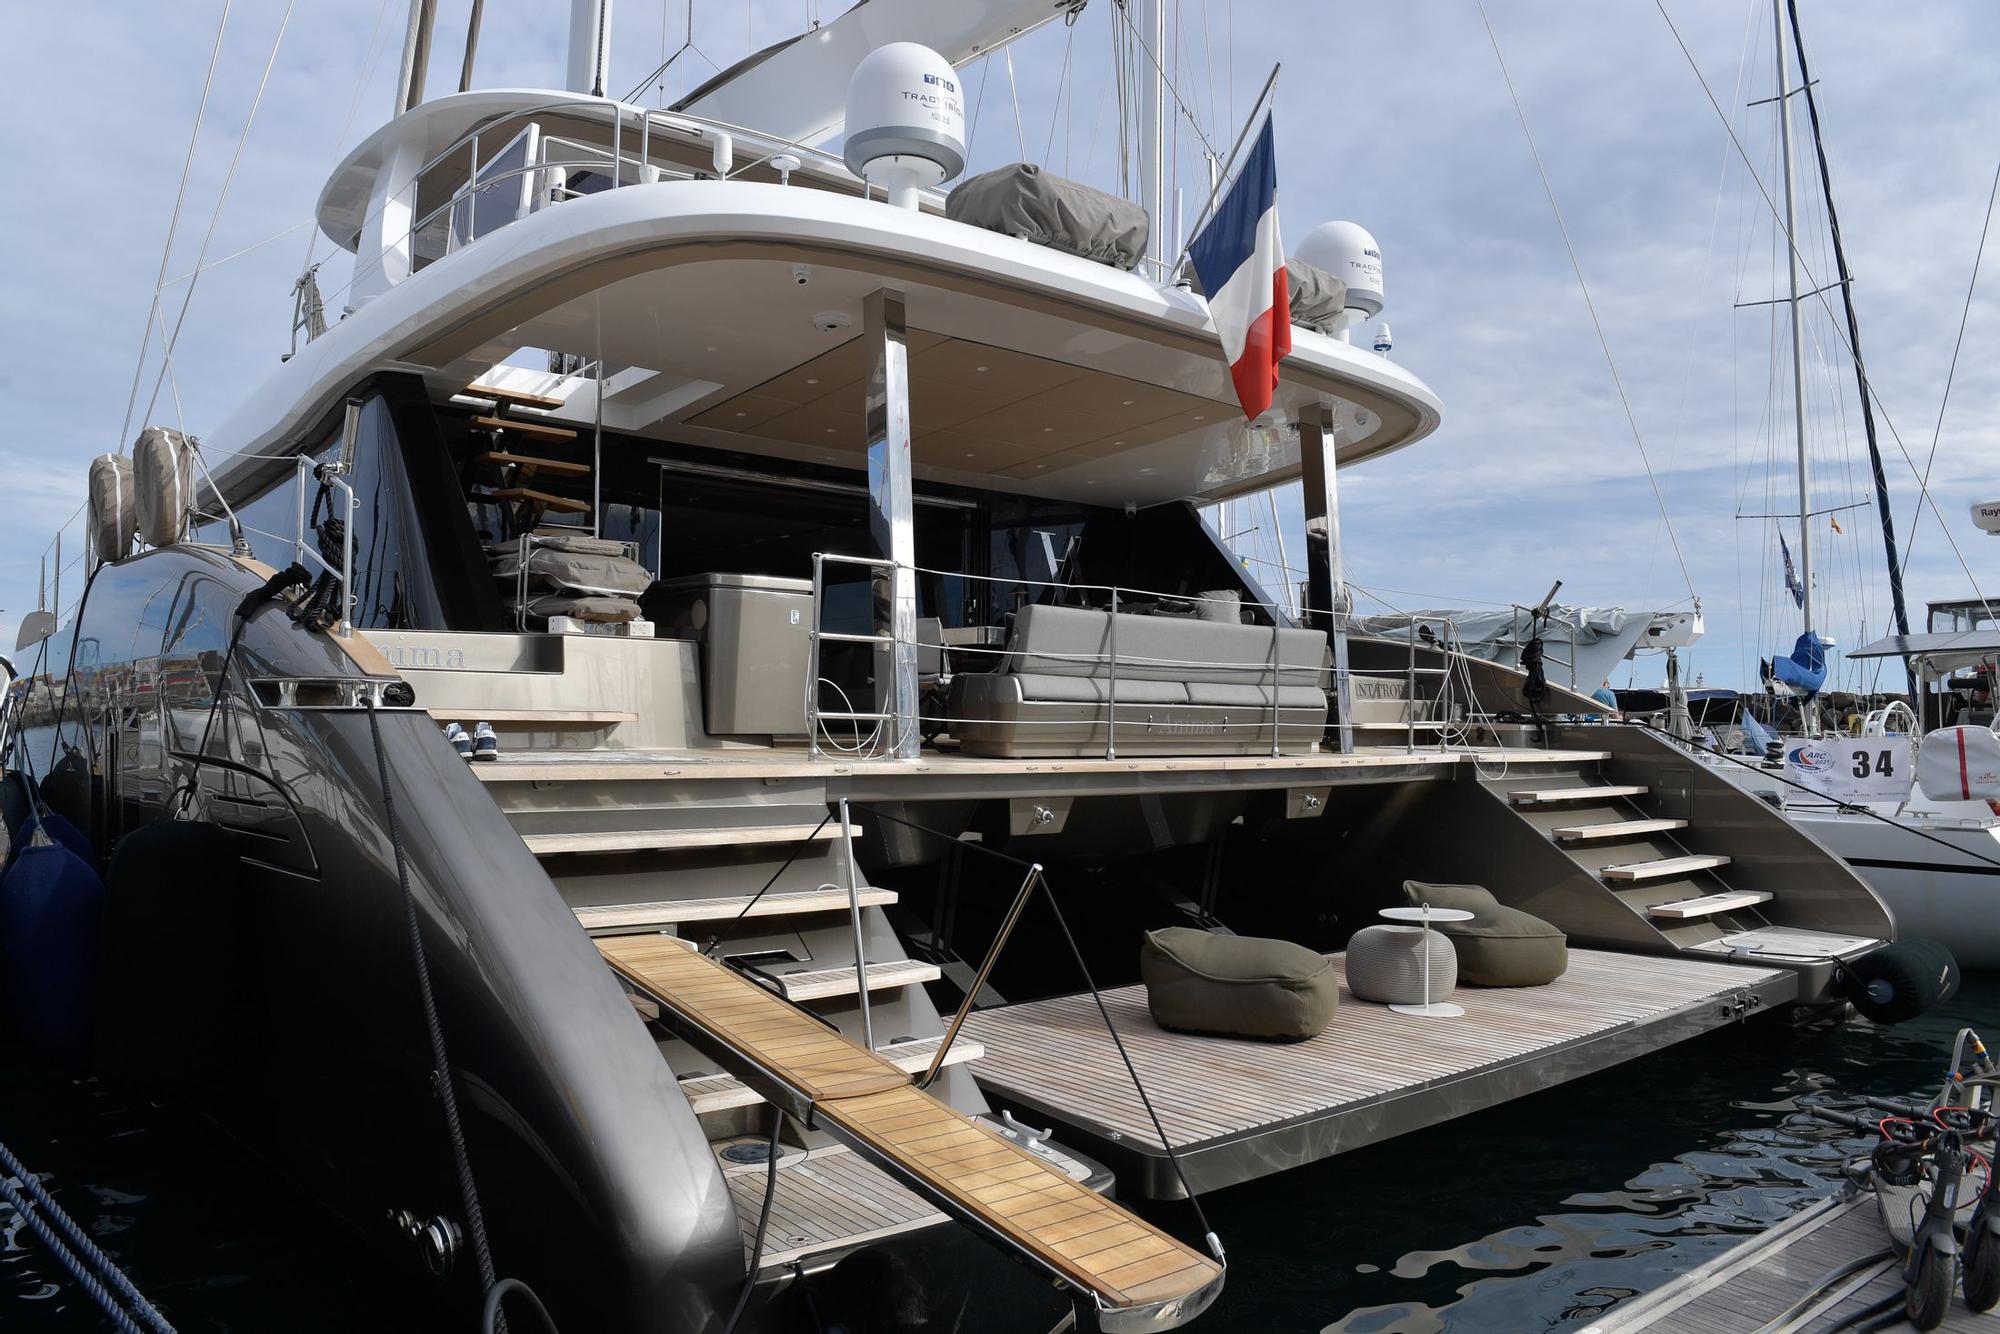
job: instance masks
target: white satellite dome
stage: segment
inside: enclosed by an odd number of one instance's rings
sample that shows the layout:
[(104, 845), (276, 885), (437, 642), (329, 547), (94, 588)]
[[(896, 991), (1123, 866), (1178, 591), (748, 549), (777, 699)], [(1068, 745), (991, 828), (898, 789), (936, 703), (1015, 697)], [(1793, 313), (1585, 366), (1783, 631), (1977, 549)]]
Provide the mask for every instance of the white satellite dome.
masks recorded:
[(1346, 284), (1348, 308), (1361, 311), (1365, 317), (1373, 317), (1384, 309), (1384, 285), (1382, 259), (1376, 239), (1363, 227), (1348, 221), (1334, 221), (1321, 224), (1307, 233), (1296, 248), (1296, 258), (1328, 272)]
[(2000, 534), (2000, 501), (1977, 502), (1970, 508), (1975, 525), (1982, 531), (1991, 534)]
[(856, 67), (848, 85), (843, 159), (852, 172), (887, 190), (891, 204), (915, 208), (919, 191), (957, 176), (964, 169), (966, 157), (964, 107), (956, 70), (939, 53), (916, 42), (893, 42), (871, 51)]

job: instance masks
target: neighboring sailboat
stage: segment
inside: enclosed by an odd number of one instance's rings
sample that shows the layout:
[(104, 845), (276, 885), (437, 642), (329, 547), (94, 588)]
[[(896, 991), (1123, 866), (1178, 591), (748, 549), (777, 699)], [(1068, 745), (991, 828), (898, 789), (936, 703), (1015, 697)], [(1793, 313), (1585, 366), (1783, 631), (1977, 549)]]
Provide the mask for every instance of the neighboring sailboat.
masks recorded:
[[(1798, 565), (1780, 530), (1779, 540), (1787, 593), (1801, 614), (1802, 629), (1791, 650), (1759, 665), (1767, 691), (1798, 704), (1798, 734), (1774, 733), (1747, 713), (1740, 719), (1746, 757), (1702, 756), (1731, 780), (1769, 800), (1863, 875), (1896, 913), (1903, 932), (1946, 940), (1965, 965), (2000, 969), (2000, 816), (1981, 792), (1968, 785), (1961, 794), (1927, 791), (1917, 780), (1925, 729), (1946, 726), (1945, 691), (1925, 692), (1954, 669), (1990, 661), (1993, 635), (1958, 623), (1919, 637), (1909, 635), (1897, 546), (1874, 428), (1871, 391), (1859, 355), (1859, 323), (1821, 139), (1818, 113), (1794, 0), (1773, 0), (1789, 296), (1791, 367), (1797, 455)], [(1833, 642), (1819, 632), (1815, 596), (1813, 511), (1806, 429), (1801, 293), (1790, 100), (1796, 91), (1807, 98), (1867, 435), (1897, 634), (1847, 653), (1848, 661), (1902, 661), (1915, 709), (1879, 706), (1859, 718), (1860, 741), (1842, 740), (1823, 718), (1819, 700), (1828, 676), (1827, 650)], [(1893, 774), (1900, 779), (1895, 797), (1869, 800), (1824, 795), (1828, 763), (1859, 753), (1876, 781)], [(1793, 89), (1787, 49), (1785, 7), (1800, 66), (1801, 88)], [(1933, 625), (1952, 604), (1932, 604)]]

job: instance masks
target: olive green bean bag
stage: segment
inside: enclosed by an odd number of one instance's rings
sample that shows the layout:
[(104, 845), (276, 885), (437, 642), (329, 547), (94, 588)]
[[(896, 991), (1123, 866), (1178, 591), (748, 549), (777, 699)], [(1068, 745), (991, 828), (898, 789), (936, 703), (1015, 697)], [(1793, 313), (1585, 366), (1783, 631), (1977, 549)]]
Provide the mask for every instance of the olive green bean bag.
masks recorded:
[(1566, 935), (1559, 929), (1527, 912), (1500, 904), (1490, 892), (1480, 886), (1432, 884), (1409, 879), (1403, 886), (1409, 905), (1468, 911), (1475, 915), (1468, 921), (1432, 923), (1432, 929), (1451, 938), (1458, 956), (1458, 981), (1462, 984), (1490, 987), (1520, 987), (1546, 985), (1563, 975), (1567, 966)]
[(1316, 1036), (1335, 1015), (1340, 982), (1329, 957), (1289, 941), (1234, 936), (1176, 927), (1146, 933), (1141, 952), (1141, 972), (1153, 1017), (1164, 1029), (1247, 1038), (1296, 1041)]

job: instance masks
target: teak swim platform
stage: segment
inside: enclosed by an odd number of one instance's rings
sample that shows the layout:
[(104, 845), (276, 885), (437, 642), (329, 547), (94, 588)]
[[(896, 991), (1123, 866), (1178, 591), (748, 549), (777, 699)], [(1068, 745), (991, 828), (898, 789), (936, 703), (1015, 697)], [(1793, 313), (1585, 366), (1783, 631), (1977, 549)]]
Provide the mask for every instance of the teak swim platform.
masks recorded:
[[(1260, 1177), (1456, 1117), (1583, 1076), (1793, 998), (1797, 975), (1786, 970), (1578, 949), (1565, 976), (1546, 986), (1499, 989), (1460, 987), (1452, 996), (1467, 1012), (1452, 1020), (1412, 1018), (1355, 998), (1343, 981), (1339, 1010), (1325, 1032), (1305, 1042), (1273, 1044), (1168, 1032), (1152, 1022), (1142, 985), (1106, 990), (1103, 1001), (1176, 1149), (1190, 1185), (1198, 1192)], [(1152, 1198), (1176, 1197), (1180, 1185), (1089, 995), (1075, 995), (978, 1011), (964, 1027), (986, 1050), (974, 1074), (993, 1101), (1062, 1128), (1065, 1137), (1116, 1168), (1127, 1187)]]

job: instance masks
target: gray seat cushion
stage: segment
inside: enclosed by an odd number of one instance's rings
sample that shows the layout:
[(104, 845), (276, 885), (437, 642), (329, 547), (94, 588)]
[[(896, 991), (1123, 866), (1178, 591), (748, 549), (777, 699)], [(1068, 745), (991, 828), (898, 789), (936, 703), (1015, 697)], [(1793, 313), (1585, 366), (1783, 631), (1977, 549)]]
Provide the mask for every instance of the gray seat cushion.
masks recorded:
[(1338, 1001), (1338, 975), (1329, 957), (1288, 941), (1234, 936), (1176, 927), (1146, 933), (1141, 952), (1141, 971), (1153, 1017), (1162, 1027), (1182, 1031), (1274, 1040), (1303, 1040), (1319, 1034), (1333, 1017)]
[(1563, 975), (1567, 966), (1566, 935), (1551, 924), (1522, 910), (1503, 905), (1485, 888), (1474, 885), (1434, 884), (1409, 879), (1403, 886), (1409, 905), (1470, 911), (1475, 915), (1468, 921), (1433, 924), (1433, 929), (1452, 938), (1458, 952), (1460, 981), (1472, 985), (1495, 987), (1545, 986)]
[[(1023, 699), (1071, 703), (1104, 703), (1111, 694), (1111, 682), (1104, 678), (1029, 673), (1013, 674)], [(1116, 684), (1116, 702), (1121, 703), (1187, 703), (1190, 690), (1177, 681), (1120, 678)]]

